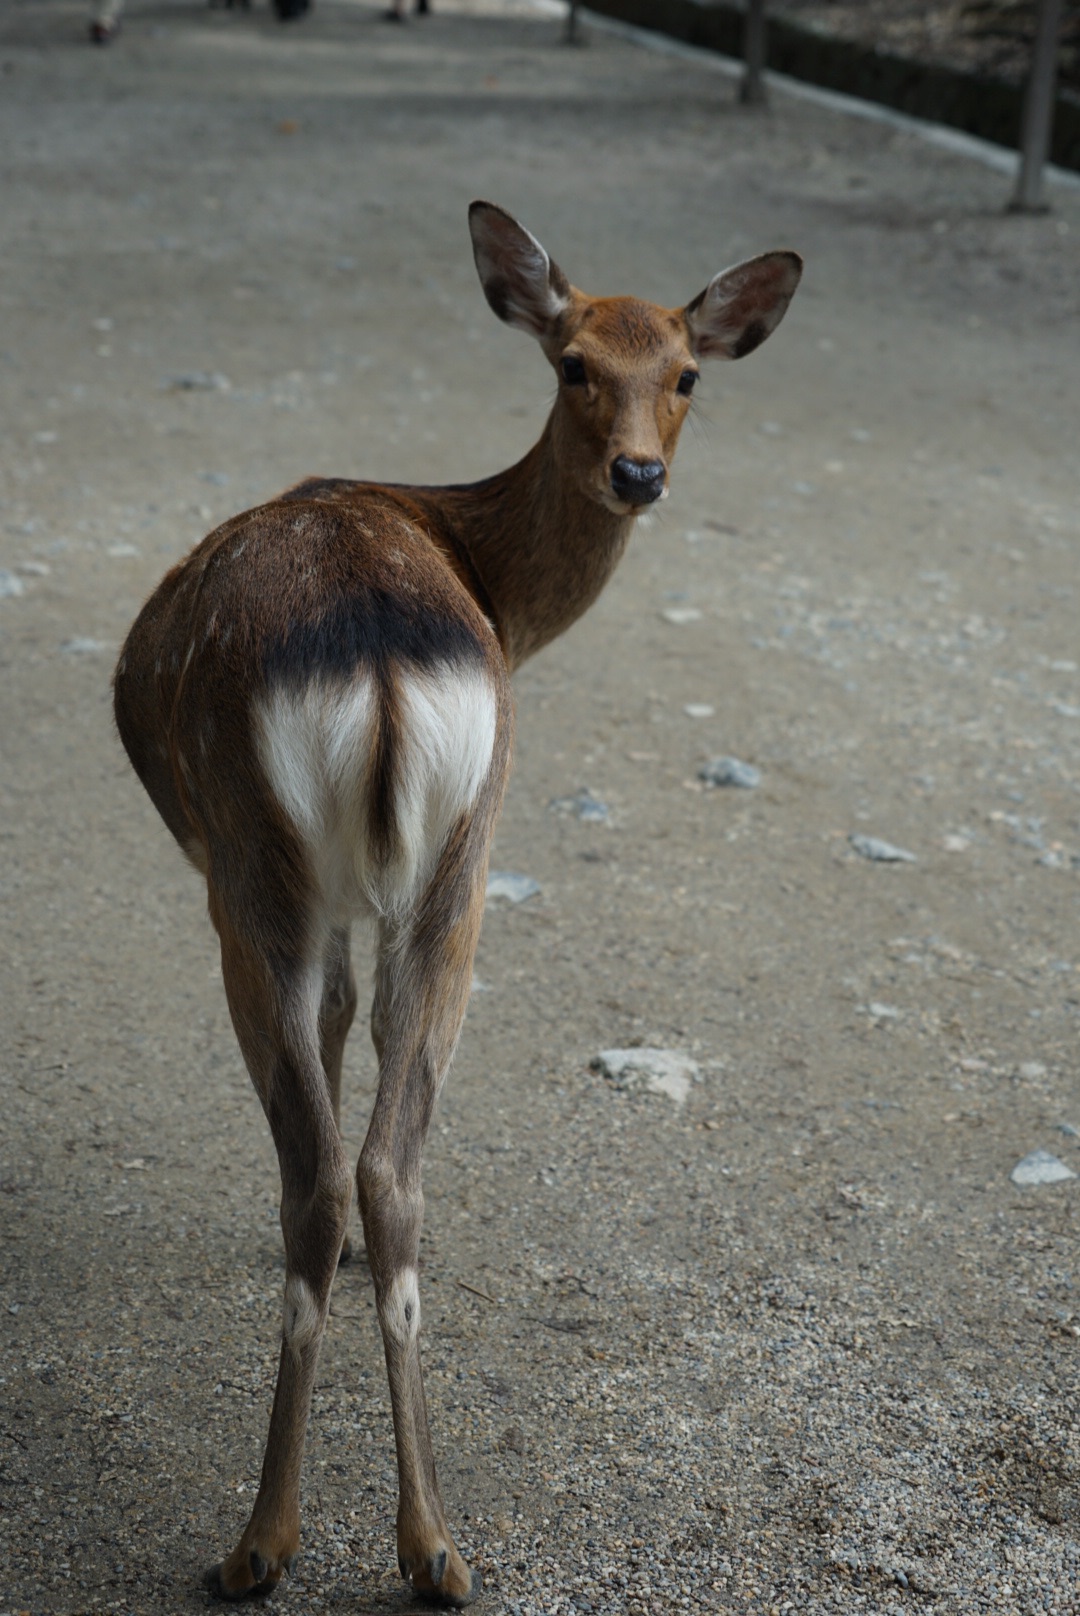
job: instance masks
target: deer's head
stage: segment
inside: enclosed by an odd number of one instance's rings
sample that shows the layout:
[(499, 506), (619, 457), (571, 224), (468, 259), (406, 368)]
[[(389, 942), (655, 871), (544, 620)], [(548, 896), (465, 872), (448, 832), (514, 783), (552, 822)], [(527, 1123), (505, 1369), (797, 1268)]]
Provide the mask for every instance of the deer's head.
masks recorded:
[(479, 200), (470, 206), (470, 227), (478, 272), (489, 304), (500, 319), (535, 336), (557, 373), (559, 390), (551, 422), (563, 468), (583, 493), (619, 515), (634, 515), (666, 495), (671, 463), (703, 359), (740, 359), (760, 345), (778, 325), (799, 282), (803, 260), (790, 250), (766, 253), (717, 274), (697, 297), (680, 309), (670, 309), (628, 297), (593, 298), (573, 287), (539, 242), (500, 207)]

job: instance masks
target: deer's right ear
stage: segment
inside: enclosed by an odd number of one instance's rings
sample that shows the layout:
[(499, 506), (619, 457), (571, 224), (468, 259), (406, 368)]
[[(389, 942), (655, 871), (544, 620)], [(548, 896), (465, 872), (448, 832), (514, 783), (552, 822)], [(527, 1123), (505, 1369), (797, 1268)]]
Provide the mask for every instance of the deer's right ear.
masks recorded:
[(474, 200), (469, 209), (469, 224), (477, 270), (489, 305), (500, 319), (542, 340), (553, 335), (554, 327), (569, 303), (571, 288), (564, 274), (550, 258), (541, 244), (504, 210), (488, 202)]

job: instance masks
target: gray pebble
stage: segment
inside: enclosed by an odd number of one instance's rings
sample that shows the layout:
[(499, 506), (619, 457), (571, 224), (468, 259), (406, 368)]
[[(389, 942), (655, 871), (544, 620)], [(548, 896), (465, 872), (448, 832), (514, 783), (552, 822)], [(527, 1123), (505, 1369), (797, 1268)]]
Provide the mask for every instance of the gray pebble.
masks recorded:
[(584, 822), (606, 822), (610, 816), (610, 812), (606, 804), (592, 795), (588, 788), (584, 787), (571, 796), (552, 799), (548, 806), (554, 811), (573, 816)]
[(851, 833), (848, 838), (850, 844), (856, 853), (869, 860), (879, 862), (916, 862), (916, 855), (879, 838), (858, 833)]
[(170, 375), (164, 384), (166, 390), (177, 391), (230, 391), (232, 385), (228, 377), (219, 372), (194, 371)]
[(707, 786), (716, 787), (728, 786), (745, 789), (755, 789), (761, 784), (761, 774), (757, 768), (734, 757), (726, 756), (711, 760), (701, 766), (698, 771), (698, 776)]
[(1019, 1186), (1029, 1186), (1050, 1184), (1074, 1178), (1078, 1176), (1056, 1157), (1044, 1150), (1039, 1149), (1030, 1153), (1015, 1166), (1010, 1176), (1012, 1181)]
[(21, 596), (24, 592), (25, 587), (21, 579), (12, 571), (5, 569), (0, 569), (0, 598), (11, 598)]
[(541, 892), (540, 884), (532, 878), (522, 874), (494, 871), (489, 874), (486, 892), (488, 902), (501, 899), (513, 904), (518, 904)]

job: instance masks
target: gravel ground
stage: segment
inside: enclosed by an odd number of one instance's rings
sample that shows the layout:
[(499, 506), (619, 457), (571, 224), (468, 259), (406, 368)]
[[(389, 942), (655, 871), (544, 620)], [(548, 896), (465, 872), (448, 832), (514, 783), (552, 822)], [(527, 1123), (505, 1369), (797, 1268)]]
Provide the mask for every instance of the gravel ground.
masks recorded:
[[(255, 1487), (277, 1353), (282, 1281), (274, 1154), (231, 1035), (204, 898), (130, 774), (110, 725), (108, 680), (116, 644), (160, 573), (213, 522), (307, 473), (464, 480), (509, 464), (537, 435), (551, 391), (542, 358), (487, 312), (470, 260), (464, 210), (473, 194), (501, 201), (534, 229), (578, 285), (685, 302), (721, 264), (774, 245), (803, 250), (808, 274), (783, 328), (758, 356), (707, 374), (667, 501), (592, 614), (519, 676), (519, 751), (494, 863), (538, 881), (538, 895), (489, 908), (470, 1019), (429, 1147), (423, 1277), (427, 1388), (444, 1492), (493, 1614), (1080, 1611), (1077, 1177), (1021, 1189), (1009, 1175), (1038, 1148), (1080, 1172), (1077, 1022), (1080, 1011), (1080, 636), (1077, 628), (1080, 192), (1057, 190), (1049, 218), (1006, 218), (1003, 176), (895, 130), (777, 96), (770, 116), (745, 115), (715, 70), (596, 31), (587, 50), (561, 48), (558, 19), (519, 4), (453, 5), (406, 29), (385, 28), (373, 7), (327, 0), (300, 26), (168, 0), (132, 0), (120, 42), (92, 53), (75, 0), (38, 0), (0, 13), (0, 420), (0, 878), (5, 898), (0, 1193), (0, 1612), (55, 1616), (200, 1610), (199, 1571), (235, 1540)], [(395, 1612), (412, 1604), (395, 1571), (393, 1440), (371, 1289), (362, 1260), (341, 1271), (308, 1445), (303, 1553), (281, 1609)], [(639, 1045), (684, 1051), (701, 1067), (686, 1100), (618, 1088), (590, 1063), (600, 1050)], [(374, 1084), (373, 1060), (359, 1022), (349, 1052), (344, 1132), (358, 1152)], [(760, 771), (756, 789), (706, 788), (698, 768), (728, 755)], [(605, 820), (550, 808), (585, 788), (610, 810)], [(885, 839), (914, 860), (867, 859), (851, 836)]]

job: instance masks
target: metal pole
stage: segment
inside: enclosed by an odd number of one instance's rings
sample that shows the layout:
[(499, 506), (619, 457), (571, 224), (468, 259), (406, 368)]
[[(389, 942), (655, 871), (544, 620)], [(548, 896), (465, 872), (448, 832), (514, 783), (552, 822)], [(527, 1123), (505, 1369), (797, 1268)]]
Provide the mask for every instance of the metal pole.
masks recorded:
[(579, 27), (579, 20), (580, 0), (569, 0), (566, 28), (564, 37), (566, 44), (581, 44), (582, 38)]
[(746, 106), (760, 106), (766, 104), (767, 96), (764, 75), (766, 56), (766, 33), (765, 0), (747, 0), (744, 39), (744, 73), (740, 86), (740, 101)]
[(1042, 197), (1043, 171), (1050, 149), (1054, 108), (1057, 59), (1062, 0), (1039, 0), (1031, 68), (1024, 99), (1019, 169), (1016, 191), (1009, 205), (1010, 212), (1039, 213), (1049, 210)]

